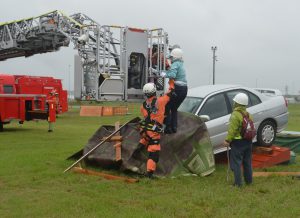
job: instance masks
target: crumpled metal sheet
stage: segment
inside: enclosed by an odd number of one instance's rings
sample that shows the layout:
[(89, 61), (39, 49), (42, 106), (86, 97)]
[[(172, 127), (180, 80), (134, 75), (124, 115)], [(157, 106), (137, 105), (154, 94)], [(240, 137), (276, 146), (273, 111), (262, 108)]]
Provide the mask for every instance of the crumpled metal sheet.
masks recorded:
[[(175, 176), (185, 174), (195, 174), (203, 176), (211, 174), (215, 169), (215, 165), (213, 151), (205, 123), (198, 117), (189, 113), (178, 112), (178, 128), (176, 134), (162, 134), (160, 157), (157, 169), (155, 174), (161, 176)], [(121, 129), (120, 133), (123, 138), (122, 145), (122, 160), (117, 162), (115, 159), (115, 151), (114, 144), (117, 142), (106, 142), (98, 148), (86, 158), (86, 163), (100, 166), (103, 168), (113, 168), (118, 169), (124, 172), (129, 171), (142, 174), (146, 171), (147, 152), (145, 147), (140, 148), (138, 147), (140, 136), (139, 134), (138, 123), (131, 123)], [(98, 129), (85, 146), (83, 153), (85, 154), (100, 142), (102, 138), (109, 135), (115, 130), (113, 126), (103, 126)]]

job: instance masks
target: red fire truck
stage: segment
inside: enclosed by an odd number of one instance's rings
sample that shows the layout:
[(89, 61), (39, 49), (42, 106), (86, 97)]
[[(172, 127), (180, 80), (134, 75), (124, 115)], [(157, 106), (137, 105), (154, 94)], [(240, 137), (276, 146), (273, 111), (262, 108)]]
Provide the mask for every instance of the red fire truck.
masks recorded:
[(21, 124), (25, 121), (33, 120), (37, 119), (48, 120), (49, 124), (49, 131), (52, 131), (52, 124), (56, 119), (56, 114), (65, 112), (68, 110), (67, 91), (63, 90), (61, 80), (50, 77), (42, 77), (18, 75), (14, 75), (0, 74), (0, 131), (3, 131), (3, 124), (10, 123), (11, 120), (16, 119)]
[[(16, 93), (19, 94), (43, 94), (49, 97), (52, 90), (54, 90), (57, 94), (57, 104), (56, 112), (59, 114), (68, 111), (68, 94), (66, 90), (63, 90), (62, 83), (60, 79), (55, 79), (52, 77), (31, 76), (19, 75), (14, 75), (15, 81)], [(1, 75), (0, 73), (0, 77), (1, 79)]]

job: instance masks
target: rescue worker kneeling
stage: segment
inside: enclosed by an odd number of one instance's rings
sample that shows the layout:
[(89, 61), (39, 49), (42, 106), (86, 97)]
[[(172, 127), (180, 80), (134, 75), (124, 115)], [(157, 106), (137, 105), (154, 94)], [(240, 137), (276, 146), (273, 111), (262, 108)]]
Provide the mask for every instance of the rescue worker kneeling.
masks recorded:
[(153, 174), (156, 170), (156, 166), (159, 160), (159, 151), (161, 150), (160, 143), (161, 134), (163, 131), (163, 124), (165, 109), (166, 104), (169, 102), (170, 98), (171, 92), (170, 92), (163, 96), (159, 97), (156, 96), (156, 87), (154, 83), (146, 83), (143, 88), (143, 92), (146, 97), (146, 99), (141, 107), (141, 112), (144, 118), (145, 119), (141, 122), (140, 133), (141, 137), (139, 146), (146, 146), (148, 153), (147, 168), (147, 172), (146, 176), (153, 179)]

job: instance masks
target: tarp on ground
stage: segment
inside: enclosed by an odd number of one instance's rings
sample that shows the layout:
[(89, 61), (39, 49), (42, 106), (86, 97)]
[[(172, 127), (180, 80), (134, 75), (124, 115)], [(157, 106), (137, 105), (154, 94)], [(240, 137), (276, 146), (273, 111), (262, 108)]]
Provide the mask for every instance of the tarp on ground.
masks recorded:
[[(161, 141), (161, 146), (160, 157), (156, 173), (159, 176), (176, 176), (186, 174), (195, 174), (203, 176), (211, 174), (215, 169), (215, 164), (212, 146), (210, 142), (209, 137), (205, 123), (198, 117), (191, 114), (179, 112), (178, 117), (178, 130), (176, 134), (167, 135), (163, 134)], [(129, 171), (141, 174), (145, 173), (148, 153), (144, 147), (138, 148), (140, 136), (138, 127), (138, 123), (131, 123), (121, 129), (120, 133), (123, 138), (121, 152), (122, 160), (117, 162), (115, 159), (115, 150), (114, 146), (116, 142), (106, 142), (98, 148), (85, 159), (86, 163), (100, 166), (103, 168), (113, 168), (118, 169), (124, 172)], [(102, 126), (97, 130), (84, 147), (83, 154), (85, 154), (91, 149), (101, 142), (102, 138), (109, 135), (115, 130), (113, 126)]]
[(274, 144), (284, 147), (288, 147), (289, 148), (296, 153), (300, 153), (300, 132), (292, 131), (283, 131), (280, 133), (278, 133), (274, 142)]

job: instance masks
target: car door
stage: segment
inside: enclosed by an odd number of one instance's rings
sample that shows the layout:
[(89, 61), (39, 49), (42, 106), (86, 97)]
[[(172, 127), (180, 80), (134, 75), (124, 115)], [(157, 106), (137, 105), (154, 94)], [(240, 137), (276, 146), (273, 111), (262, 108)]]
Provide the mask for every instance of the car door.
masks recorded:
[(224, 140), (227, 134), (227, 130), (230, 116), (229, 103), (226, 99), (224, 93), (220, 93), (215, 95), (214, 95), (207, 98), (206, 100), (202, 105), (197, 115), (199, 116), (204, 115), (205, 115), (209, 116), (210, 120), (205, 122), (210, 136), (211, 142), (213, 146), (214, 152), (218, 153), (222, 151), (220, 149), (224, 148), (223, 143)]

